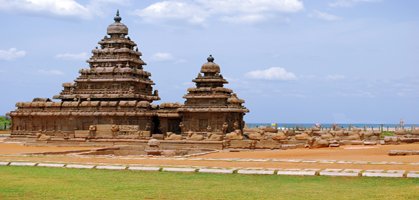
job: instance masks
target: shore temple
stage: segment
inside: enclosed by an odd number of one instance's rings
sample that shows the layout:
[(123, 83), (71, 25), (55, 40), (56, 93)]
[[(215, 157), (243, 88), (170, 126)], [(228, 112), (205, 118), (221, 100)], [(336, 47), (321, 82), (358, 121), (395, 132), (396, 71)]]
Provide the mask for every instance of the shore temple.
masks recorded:
[(63, 140), (112, 139), (147, 139), (153, 137), (159, 138), (172, 133), (185, 136), (192, 133), (201, 135), (216, 134), (221, 136), (238, 129), (243, 130), (244, 125), (243, 116), (249, 111), (242, 105), (244, 101), (238, 98), (232, 90), (223, 86), (228, 83), (221, 74), (220, 66), (214, 62), (214, 58), (210, 55), (202, 66), (197, 76), (193, 81), (196, 86), (188, 89), (184, 97), (186, 99), (184, 104), (176, 103), (162, 103), (157, 105), (152, 102), (160, 100), (158, 91), (152, 87), (156, 84), (150, 79), (151, 73), (145, 70), (146, 63), (141, 59), (142, 54), (138, 49), (137, 44), (128, 37), (128, 27), (121, 22), (121, 18), (118, 11), (113, 22), (107, 28), (107, 35), (98, 42), (99, 46), (92, 50), (92, 57), (88, 60), (89, 68), (79, 70), (79, 76), (71, 83), (63, 83), (63, 89), (59, 94), (54, 96), (58, 101), (53, 101), (49, 98), (34, 98), (32, 102), (20, 102), (16, 104), (17, 109), (9, 113), (12, 120), (12, 138), (37, 138), (41, 134), (48, 137)]

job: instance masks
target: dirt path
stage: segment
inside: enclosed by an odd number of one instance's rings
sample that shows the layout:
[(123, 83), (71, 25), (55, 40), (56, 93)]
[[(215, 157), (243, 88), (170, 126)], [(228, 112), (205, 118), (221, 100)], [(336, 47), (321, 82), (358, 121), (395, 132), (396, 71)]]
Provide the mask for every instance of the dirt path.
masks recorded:
[[(322, 168), (344, 168), (359, 169), (414, 170), (419, 171), (419, 165), (414, 163), (419, 163), (419, 156), (387, 156), (388, 151), (393, 149), (404, 150), (419, 150), (419, 144), (414, 144), (379, 146), (346, 146), (338, 148), (312, 149), (274, 150), (230, 152), (226, 151), (181, 160), (177, 158), (163, 158), (163, 159), (140, 156), (90, 156), (68, 155), (39, 155), (33, 156), (21, 155), (27, 153), (55, 152), (93, 149), (93, 147), (43, 147), (25, 146), (18, 144), (10, 144), (0, 143), (0, 161), (25, 161), (48, 162), (73, 163), (93, 163), (122, 164), (154, 165), (163, 166), (171, 165), (180, 166), (222, 167), (237, 168)], [(341, 161), (399, 162), (399, 164), (375, 164), (367, 163), (361, 164), (349, 163), (345, 164), (336, 162)], [(269, 159), (261, 162), (251, 161), (243, 161), (231, 160), (227, 161), (207, 159), (228, 159), (230, 158), (253, 159)], [(305, 162), (279, 162), (271, 159), (301, 159), (307, 161), (316, 161), (311, 163)], [(337, 160), (333, 163), (320, 163), (322, 160)], [(192, 160), (197, 158), (202, 160)]]
[(0, 155), (4, 155), (23, 154), (35, 153), (50, 152), (61, 152), (68, 151), (85, 150), (94, 149), (96, 148), (90, 147), (63, 147), (43, 146), (26, 146), (22, 144), (18, 143), (1, 143), (0, 141)]
[(304, 149), (275, 150), (252, 151), (230, 152), (222, 152), (201, 156), (204, 158), (269, 158), (286, 159), (329, 160), (345, 160), (368, 161), (377, 161), (400, 162), (419, 162), (419, 156), (388, 156), (388, 152), (391, 150), (419, 150), (419, 144), (404, 144), (400, 145), (393, 145), (359, 146), (344, 146), (337, 148)]

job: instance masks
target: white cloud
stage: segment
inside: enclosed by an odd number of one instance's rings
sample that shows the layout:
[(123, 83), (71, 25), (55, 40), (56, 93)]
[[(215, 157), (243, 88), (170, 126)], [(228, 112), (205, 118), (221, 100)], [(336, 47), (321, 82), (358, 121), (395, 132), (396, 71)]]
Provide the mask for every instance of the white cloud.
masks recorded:
[(158, 2), (151, 5), (141, 10), (135, 10), (135, 14), (143, 18), (148, 21), (169, 20), (184, 20), (188, 22), (193, 24), (197, 24), (201, 23), (205, 20), (208, 15), (208, 13), (202, 9), (199, 5), (195, 4), (185, 3), (187, 2), (173, 1), (161, 1), (163, 2)]
[(14, 60), (18, 58), (23, 57), (26, 55), (26, 52), (22, 50), (18, 50), (15, 48), (11, 48), (7, 50), (0, 50), (0, 60)]
[(84, 6), (80, 4), (73, 0), (58, 0), (60, 1), (54, 0), (16, 0), (12, 1), (4, 0), (0, 0), (0, 10), (17, 11), (21, 12), (28, 13), (48, 14), (58, 16), (74, 16), (83, 18), (87, 18), (91, 17), (88, 9)]
[(322, 20), (329, 21), (336, 21), (341, 19), (341, 18), (335, 15), (324, 12), (318, 11), (319, 10), (315, 10), (310, 14), (309, 15), (310, 17)]
[(352, 7), (356, 5), (357, 4), (364, 3), (368, 3), (379, 2), (382, 0), (336, 0), (336, 1), (329, 4), (330, 7)]
[(41, 69), (37, 71), (39, 72), (38, 73), (45, 75), (63, 75), (64, 73), (62, 71), (58, 70), (49, 70)]
[(123, 5), (129, 3), (129, 0), (123, 0), (119, 1), (115, 0), (90, 0), (89, 3), (83, 5), (79, 3), (75, 0), (12, 0), (0, 0), (0, 10), (12, 12), (16, 12), (46, 16), (66, 17), (82, 19), (89, 19), (95, 16), (103, 14), (102, 9), (108, 5), (111, 4)]
[(164, 52), (160, 52), (153, 54), (151, 58), (152, 60), (157, 61), (163, 62), (164, 61), (169, 61), (174, 60), (174, 56), (172, 54)]
[(86, 60), (88, 57), (88, 53), (84, 52), (80, 53), (75, 53), (77, 54), (67, 53), (59, 54), (55, 56), (57, 59), (70, 60)]
[(257, 70), (248, 72), (244, 75), (248, 78), (254, 79), (271, 80), (295, 80), (298, 78), (297, 77), (294, 73), (286, 71), (284, 68), (278, 67), (273, 67), (263, 70)]
[(219, 19), (223, 21), (237, 23), (253, 23), (265, 20), (276, 13), (291, 13), (300, 11), (304, 9), (303, 3), (299, 0), (230, 0), (194, 0), (190, 1), (182, 0), (176, 1), (162, 1), (152, 4), (145, 8), (136, 10), (135, 14), (141, 17), (146, 21), (152, 22), (157, 21), (167, 21), (176, 20), (185, 21), (192, 24), (204, 24), (207, 19), (212, 18)]
[(269, 17), (264, 15), (258, 14), (250, 14), (248, 15), (244, 15), (230, 16), (226, 16), (221, 18), (221, 21), (223, 21), (231, 23), (255, 23), (267, 20)]
[(199, 0), (199, 2), (205, 6), (209, 9), (214, 11), (228, 13), (234, 12), (245, 13), (255, 13), (272, 12), (270, 11), (279, 12), (297, 12), (303, 9), (303, 3), (299, 0)]
[(326, 76), (326, 79), (329, 80), (340, 80), (345, 79), (345, 76), (344, 75), (334, 74), (332, 75), (330, 75)]

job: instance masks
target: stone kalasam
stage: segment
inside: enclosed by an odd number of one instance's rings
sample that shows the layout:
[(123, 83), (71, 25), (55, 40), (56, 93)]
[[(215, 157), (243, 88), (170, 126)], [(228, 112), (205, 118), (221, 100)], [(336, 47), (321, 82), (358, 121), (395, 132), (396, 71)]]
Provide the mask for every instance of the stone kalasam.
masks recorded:
[(61, 100), (56, 102), (48, 98), (36, 98), (31, 102), (20, 102), (16, 104), (17, 109), (9, 113), (12, 120), (11, 137), (16, 139), (37, 138), (48, 140), (55, 138), (75, 139), (75, 138), (98, 139), (137, 139), (162, 138), (169, 135), (169, 140), (178, 140), (185, 139), (197, 141), (205, 139), (210, 136), (209, 140), (222, 140), (224, 134), (237, 130), (242, 131), (244, 126), (243, 117), (248, 110), (242, 106), (243, 101), (236, 96), (231, 89), (222, 87), (227, 82), (220, 73), (220, 66), (214, 63), (214, 59), (211, 55), (203, 66), (197, 78), (193, 80), (196, 84), (195, 88), (188, 89), (185, 105), (178, 103), (162, 103), (158, 105), (152, 105), (153, 101), (160, 100), (157, 89), (153, 91), (154, 82), (150, 79), (151, 73), (144, 70), (145, 63), (141, 58), (142, 54), (138, 49), (137, 44), (128, 37), (128, 27), (121, 22), (121, 18), (118, 11), (113, 23), (108, 26), (106, 36), (98, 42), (99, 46), (92, 50), (92, 57), (88, 60), (89, 68), (80, 70), (79, 75), (73, 83), (63, 83), (63, 90), (53, 98)]

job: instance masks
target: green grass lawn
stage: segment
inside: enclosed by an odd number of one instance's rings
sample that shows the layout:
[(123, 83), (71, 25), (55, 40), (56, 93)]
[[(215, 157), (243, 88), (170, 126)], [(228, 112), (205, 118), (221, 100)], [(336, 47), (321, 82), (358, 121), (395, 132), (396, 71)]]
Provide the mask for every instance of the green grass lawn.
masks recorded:
[(224, 175), (192, 173), (150, 172), (120, 171), (77, 169), (68, 169), (33, 167), (22, 167), (0, 166), (0, 199), (126, 199), (240, 199), (332, 199), (336, 200), (345, 199), (393, 199), (419, 199), (419, 179), (350, 177), (305, 177), (265, 175), (240, 175), (236, 174)]

